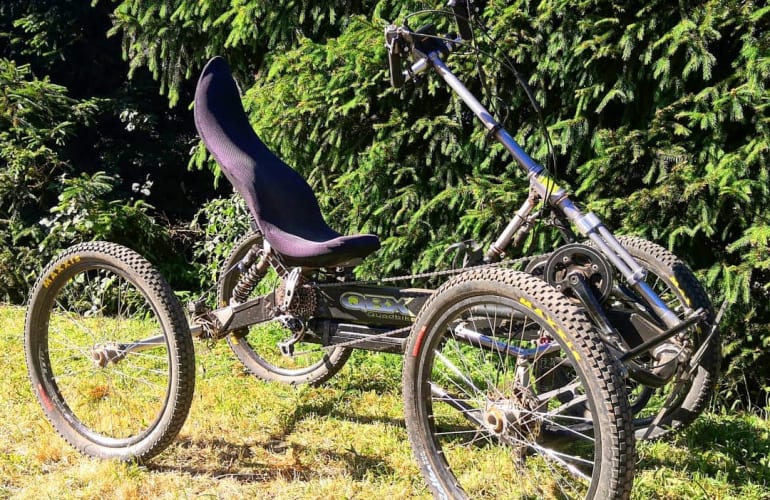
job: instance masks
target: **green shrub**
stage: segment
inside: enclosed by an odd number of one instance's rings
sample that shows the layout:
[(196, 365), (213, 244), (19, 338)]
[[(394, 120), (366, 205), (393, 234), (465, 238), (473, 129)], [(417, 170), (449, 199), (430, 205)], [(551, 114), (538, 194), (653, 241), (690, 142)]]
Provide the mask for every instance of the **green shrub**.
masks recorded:
[(168, 227), (158, 223), (152, 215), (153, 208), (141, 199), (128, 199), (114, 191), (120, 179), (102, 172), (76, 175), (72, 166), (65, 158), (63, 150), (69, 141), (73, 140), (75, 127), (89, 120), (97, 110), (97, 101), (70, 99), (65, 88), (34, 76), (27, 65), (18, 65), (12, 61), (0, 58), (0, 147), (0, 224), (0, 300), (19, 303), (24, 301), (37, 273), (60, 250), (75, 243), (87, 240), (102, 239), (124, 244), (142, 253), (178, 285), (189, 286), (192, 270), (172, 239)]
[(251, 229), (251, 217), (242, 198), (236, 194), (229, 197), (214, 199), (204, 205), (197, 213), (191, 225), (198, 236), (193, 246), (193, 253), (197, 278), (200, 289), (204, 290), (216, 284), (224, 263), (237, 240), (249, 233)]
[(66, 96), (66, 89), (47, 80), (34, 78), (28, 65), (18, 65), (12, 61), (0, 58), (0, 149), (0, 279), (0, 300), (22, 301), (37, 268), (47, 262), (37, 247), (44, 235), (42, 229), (37, 223), (58, 190), (58, 176), (70, 170), (60, 153), (62, 146), (71, 135), (76, 123), (88, 120), (95, 110), (95, 102), (74, 100)]

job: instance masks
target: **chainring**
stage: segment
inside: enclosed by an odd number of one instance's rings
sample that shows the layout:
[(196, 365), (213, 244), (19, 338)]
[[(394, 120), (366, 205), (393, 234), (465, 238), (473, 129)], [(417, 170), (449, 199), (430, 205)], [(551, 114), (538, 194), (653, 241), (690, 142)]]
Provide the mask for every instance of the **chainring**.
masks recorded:
[(595, 249), (579, 243), (574, 243), (562, 246), (551, 254), (542, 269), (544, 280), (568, 296), (576, 298), (568, 278), (570, 274), (577, 272), (583, 275), (589, 287), (599, 302), (604, 302), (611, 294), (614, 280), (611, 266), (605, 257)]

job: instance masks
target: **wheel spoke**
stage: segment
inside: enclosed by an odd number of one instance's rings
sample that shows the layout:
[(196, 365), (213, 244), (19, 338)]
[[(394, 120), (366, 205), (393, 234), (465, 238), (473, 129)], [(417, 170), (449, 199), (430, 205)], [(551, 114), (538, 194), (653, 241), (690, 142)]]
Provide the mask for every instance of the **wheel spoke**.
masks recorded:
[[(581, 312), (564, 303), (566, 299), (543, 282), (516, 272), (500, 272), (499, 280), (488, 283), (486, 274), (471, 272), (447, 282), (426, 304), (412, 332), (422, 332), (419, 345), (413, 335), (407, 348), (404, 379), (408, 429), (421, 467), (434, 493), (440, 496), (529, 497), (583, 497), (587, 495), (614, 496), (625, 494), (626, 469), (633, 467), (633, 454), (624, 438), (630, 428), (626, 400), (610, 393), (597, 377), (612, 377), (614, 387), (621, 387), (619, 372)], [(522, 295), (512, 283), (537, 289), (540, 299)], [(564, 327), (554, 310), (572, 311)], [(468, 298), (466, 280), (480, 291)], [(598, 407), (611, 416), (603, 421), (596, 413)], [(604, 447), (604, 441), (623, 444), (616, 449)], [(454, 296), (454, 281), (463, 285)], [(590, 366), (604, 366), (604, 371), (593, 371)], [(582, 361), (593, 356), (602, 362)], [(574, 336), (572, 332), (582, 332), (583, 337)]]

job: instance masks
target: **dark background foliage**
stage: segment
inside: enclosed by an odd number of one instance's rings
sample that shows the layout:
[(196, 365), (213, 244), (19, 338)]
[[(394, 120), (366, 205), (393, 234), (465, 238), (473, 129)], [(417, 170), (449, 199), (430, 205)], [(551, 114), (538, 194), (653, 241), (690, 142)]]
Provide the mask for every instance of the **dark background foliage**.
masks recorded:
[[(211, 283), (217, 264), (230, 241), (247, 227), (243, 208), (225, 196), (231, 189), (214, 181), (219, 172), (195, 137), (189, 106), (196, 75), (210, 55), (226, 56), (240, 82), (251, 121), (264, 140), (312, 183), (331, 224), (343, 232), (369, 231), (381, 236), (384, 248), (360, 269), (364, 275), (421, 271), (446, 265), (445, 247), (469, 236), (488, 243), (525, 196), (526, 184), (501, 148), (487, 144), (484, 132), (434, 78), (397, 90), (389, 88), (382, 35), (384, 25), (424, 6), (424, 2), (360, 1), (355, 2), (146, 0), (79, 2), (5, 0), (0, 6), (0, 162), (0, 298), (22, 302), (36, 270), (59, 248), (80, 239), (104, 238), (125, 242), (151, 257), (178, 289), (194, 292)], [(693, 266), (709, 288), (714, 303), (731, 303), (723, 324), (725, 353), (724, 401), (766, 406), (770, 380), (767, 372), (770, 314), (770, 284), (768, 160), (770, 144), (770, 7), (751, 1), (490, 0), (483, 16), (496, 45), (478, 31), (479, 41), (499, 60), (506, 53), (532, 87), (555, 145), (558, 175), (575, 190), (575, 199), (595, 212), (620, 233), (636, 234), (663, 244)], [(486, 60), (483, 85), (473, 56), (460, 54), (451, 61), (458, 74), (505, 118), (510, 132), (540, 162), (548, 161), (545, 136), (524, 92), (498, 62)], [(523, 248), (526, 253), (547, 250), (558, 242), (544, 229)], [(427, 15), (410, 20), (413, 26), (429, 21), (448, 25), (444, 17)]]

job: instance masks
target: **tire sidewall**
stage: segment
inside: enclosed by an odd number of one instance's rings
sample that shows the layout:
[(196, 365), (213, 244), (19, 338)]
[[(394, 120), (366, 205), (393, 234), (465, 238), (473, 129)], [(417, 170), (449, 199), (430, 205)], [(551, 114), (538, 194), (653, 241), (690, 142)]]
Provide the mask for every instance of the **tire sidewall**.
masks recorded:
[[(704, 289), (688, 266), (666, 249), (648, 240), (631, 236), (620, 236), (619, 241), (628, 252), (646, 268), (654, 272), (670, 289), (676, 293), (680, 301), (687, 302), (687, 306), (694, 310), (702, 307), (707, 310), (708, 318), (706, 329), (710, 328), (714, 321), (713, 307)], [(683, 427), (692, 422), (703, 410), (719, 376), (721, 353), (718, 330), (715, 337), (705, 351), (702, 359), (706, 362), (699, 365), (694, 375), (688, 383), (687, 393), (681, 401), (680, 405), (666, 415), (650, 433), (645, 427), (637, 430), (638, 438), (659, 438), (669, 433), (671, 429)], [(701, 331), (698, 335), (704, 339), (708, 331)]]

